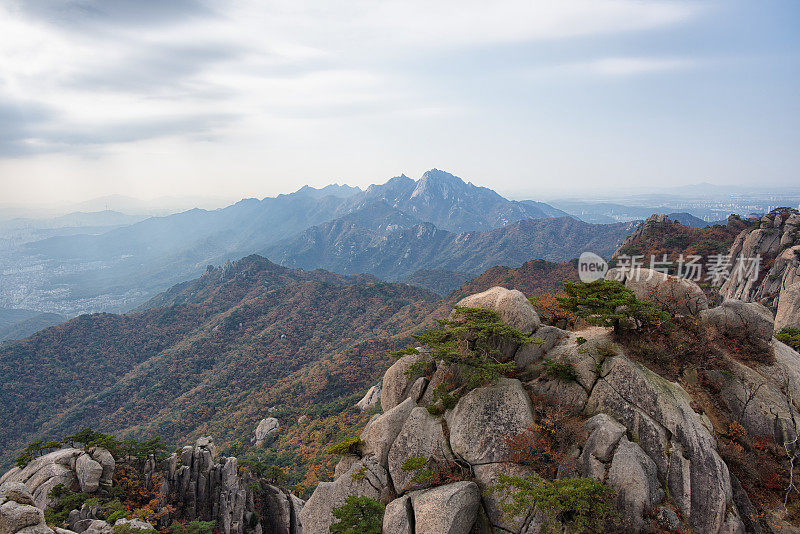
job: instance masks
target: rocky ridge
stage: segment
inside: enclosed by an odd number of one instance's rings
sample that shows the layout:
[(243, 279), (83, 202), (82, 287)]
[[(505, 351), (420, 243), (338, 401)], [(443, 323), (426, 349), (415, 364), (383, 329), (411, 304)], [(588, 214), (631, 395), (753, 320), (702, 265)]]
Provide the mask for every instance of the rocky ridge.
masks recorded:
[[(326, 533), (333, 520), (332, 511), (352, 495), (368, 496), (388, 503), (382, 526), (386, 534), (407, 533), (538, 532), (547, 518), (532, 512), (523, 517), (507, 517), (489, 490), (501, 473), (530, 473), (529, 467), (509, 461), (506, 438), (524, 431), (535, 421), (531, 395), (546, 394), (584, 414), (585, 440), (572, 451), (579, 464), (578, 475), (603, 481), (617, 491), (617, 505), (627, 520), (627, 530), (636, 532), (649, 529), (652, 512), (665, 524), (677, 522), (677, 528), (702, 533), (743, 532), (751, 525), (750, 505), (721, 455), (712, 423), (681, 384), (667, 380), (619, 350), (598, 360), (599, 349), (611, 343), (608, 332), (598, 328), (578, 332), (584, 339), (579, 347), (576, 333), (541, 325), (529, 301), (506, 289), (498, 287), (462, 300), (458, 305), (486, 307), (497, 311), (506, 322), (546, 340), (541, 348), (514, 347), (505, 352), (518, 369), (518, 379), (502, 379), (495, 384), (474, 389), (439, 416), (425, 409), (438, 375), (445, 371), (441, 362), (434, 362), (425, 352), (400, 358), (383, 376), (382, 414), (374, 416), (360, 437), (362, 445), (358, 455), (345, 455), (337, 468), (334, 481), (321, 483), (300, 514), (306, 534)], [(744, 423), (754, 434), (771, 434), (775, 409), (781, 402), (778, 373), (795, 373), (800, 367), (800, 354), (772, 338), (770, 328), (755, 327), (753, 333), (780, 355), (773, 364), (741, 372), (758, 374), (765, 383), (762, 394), (748, 409)], [(418, 456), (439, 465), (455, 463), (468, 473), (463, 480), (415, 490), (411, 474), (402, 468), (405, 461)], [(729, 323), (709, 311), (704, 300), (701, 305), (682, 309), (724, 332)], [(573, 383), (544, 373), (543, 360), (569, 364), (577, 374)], [(783, 433), (795, 432), (789, 423), (798, 416), (796, 401), (791, 401), (782, 414)], [(425, 377), (411, 380), (404, 371), (419, 361), (432, 368)], [(703, 294), (695, 285), (681, 282), (678, 286), (689, 297)], [(745, 307), (748, 319), (756, 323), (764, 318), (763, 310)], [(659, 281), (661, 285), (678, 282), (671, 277)]]

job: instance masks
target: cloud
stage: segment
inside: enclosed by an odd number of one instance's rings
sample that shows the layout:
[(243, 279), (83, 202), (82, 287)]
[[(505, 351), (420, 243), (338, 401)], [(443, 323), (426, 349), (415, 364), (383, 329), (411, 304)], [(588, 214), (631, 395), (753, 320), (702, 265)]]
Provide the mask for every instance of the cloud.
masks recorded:
[(523, 70), (523, 77), (532, 80), (550, 82), (554, 79), (562, 79), (575, 78), (582, 79), (588, 76), (592, 77), (615, 78), (625, 78), (650, 74), (665, 73), (694, 68), (701, 63), (696, 59), (672, 57), (668, 58), (656, 57), (607, 57), (583, 61), (573, 61), (569, 62), (543, 65)]
[(0, 99), (0, 148), (0, 157), (14, 157), (33, 153), (27, 142), (41, 126), (46, 125), (52, 121), (55, 115), (53, 111), (34, 103)]
[(18, 0), (12, 4), (17, 11), (27, 17), (48, 22), (62, 29), (81, 31), (97, 26), (135, 27), (172, 24), (188, 19), (212, 15), (213, 11), (205, 3), (195, 0), (25, 0)]
[[(244, 121), (251, 132), (278, 132), (292, 117), (300, 121), (373, 115), (435, 116), (460, 107), (444, 93), (431, 92), (431, 82), (414, 70), (419, 57), (431, 58), (477, 47), (643, 31), (676, 24), (695, 16), (701, 9), (690, 3), (629, 0), (562, 0), (554, 3), (503, 0), (488, 5), (477, 0), (393, 1), (352, 0), (347, 2), (278, 0), (243, 0), (233, 3), (221, 0), (17, 0), (0, 5), (0, 97), (10, 101), (27, 101), (47, 112), (9, 114), (0, 155), (16, 155), (40, 151), (76, 150), (82, 146), (117, 144), (162, 136), (233, 135)], [(614, 57), (580, 66), (597, 74), (618, 75), (664, 69), (667, 65)]]
[(656, 72), (671, 71), (688, 68), (695, 66), (696, 62), (688, 59), (662, 58), (622, 57), (612, 57), (599, 59), (582, 65), (579, 68), (598, 74), (612, 76), (624, 76)]

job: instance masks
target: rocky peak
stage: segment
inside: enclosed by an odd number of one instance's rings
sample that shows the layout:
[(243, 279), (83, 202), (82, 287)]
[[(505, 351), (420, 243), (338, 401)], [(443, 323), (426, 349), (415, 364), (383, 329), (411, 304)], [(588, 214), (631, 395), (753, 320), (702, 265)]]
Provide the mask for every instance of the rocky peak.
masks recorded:
[(417, 181), (416, 186), (410, 198), (450, 199), (456, 198), (461, 195), (468, 189), (471, 184), (465, 183), (462, 179), (444, 171), (433, 169), (424, 173), (420, 180)]

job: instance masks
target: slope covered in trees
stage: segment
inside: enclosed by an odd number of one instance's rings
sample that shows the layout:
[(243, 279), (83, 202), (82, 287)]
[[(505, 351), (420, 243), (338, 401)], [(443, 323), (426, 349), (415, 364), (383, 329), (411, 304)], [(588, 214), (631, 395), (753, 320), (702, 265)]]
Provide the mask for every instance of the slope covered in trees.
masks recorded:
[[(173, 444), (203, 434), (213, 433), (222, 447), (246, 440), (270, 406), (334, 399), (373, 379), (381, 370), (363, 363), (366, 359), (379, 365), (394, 337), (423, 322), (437, 303), (436, 297), (424, 290), (400, 284), (388, 284), (366, 276), (342, 276), (320, 271), (307, 272), (280, 267), (254, 255), (221, 268), (210, 268), (201, 278), (181, 285), (154, 299), (150, 308), (126, 315), (100, 314), (82, 316), (0, 349), (0, 402), (5, 408), (0, 414), (0, 452), (6, 465), (15, 451), (29, 441), (61, 436), (88, 426), (123, 435), (156, 435)], [(328, 359), (331, 372), (312, 364)], [(305, 389), (300, 396), (293, 388)]]

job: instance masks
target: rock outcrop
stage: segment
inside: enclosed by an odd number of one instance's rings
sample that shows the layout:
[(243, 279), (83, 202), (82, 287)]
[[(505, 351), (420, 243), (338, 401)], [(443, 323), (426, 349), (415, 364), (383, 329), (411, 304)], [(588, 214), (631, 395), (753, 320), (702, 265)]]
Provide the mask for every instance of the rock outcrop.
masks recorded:
[(360, 438), (363, 443), (362, 452), (366, 455), (372, 455), (377, 459), (379, 464), (386, 468), (388, 467), (388, 457), (390, 448), (403, 428), (412, 411), (417, 406), (414, 399), (408, 398), (384, 414), (376, 415), (367, 425), (362, 433)]
[(465, 297), (458, 302), (456, 306), (465, 307), (490, 309), (497, 312), (502, 320), (507, 324), (526, 334), (530, 334), (540, 326), (540, 320), (535, 310), (524, 294), (517, 290), (511, 290), (497, 286), (486, 291)]
[[(183, 519), (194, 520), (215, 521), (222, 534), (300, 534), (302, 530), (299, 514), (304, 501), (280, 489), (253, 478), (248, 472), (239, 473), (237, 457), (216, 457), (216, 450), (212, 438), (200, 437), (194, 446), (184, 447), (179, 454), (174, 452), (164, 462), (163, 470), (159, 470), (154, 460), (149, 461), (145, 468), (146, 476), (160, 473), (163, 477), (160, 492), (162, 506), (170, 504), (180, 511)], [(163, 514), (158, 527), (169, 525), (176, 518)]]
[(350, 469), (332, 482), (323, 482), (319, 484), (313, 494), (305, 504), (299, 515), (303, 534), (329, 534), (329, 527), (334, 521), (333, 510), (344, 505), (347, 497), (352, 496), (365, 496), (375, 499), (389, 500), (391, 492), (388, 487), (389, 481), (386, 469), (378, 464), (372, 457), (367, 457), (353, 464)]
[(415, 366), (423, 365), (422, 374), (434, 366), (433, 360), (425, 351), (418, 354), (405, 355), (397, 360), (385, 373), (382, 381), (383, 385), (380, 398), (381, 406), (385, 413), (399, 404), (407, 397), (418, 378), (415, 376), (409, 376), (408, 370)]
[(276, 418), (270, 417), (261, 420), (255, 429), (252, 441), (257, 447), (261, 446), (271, 437), (277, 433), (280, 428), (280, 423)]
[[(304, 527), (313, 533), (326, 533), (332, 521), (332, 510), (343, 503), (348, 495), (363, 495), (382, 500), (387, 506), (383, 521), (383, 532), (394, 534), (437, 532), (467, 534), (489, 530), (518, 533), (538, 532), (549, 519), (541, 511), (529, 510), (514, 517), (504, 513), (500, 496), (491, 490), (504, 475), (522, 477), (536, 475), (530, 466), (512, 463), (507, 440), (535, 427), (533, 399), (546, 395), (563, 405), (585, 415), (585, 437), (574, 443), (570, 453), (575, 460), (576, 469), (558, 472), (563, 476), (593, 477), (616, 489), (616, 503), (630, 532), (646, 531), (654, 520), (673, 530), (689, 529), (702, 534), (744, 532), (753, 510), (719, 453), (715, 431), (709, 419), (698, 408), (686, 390), (628, 357), (619, 345), (613, 344), (606, 329), (593, 328), (582, 331), (580, 345), (575, 333), (538, 325), (526, 311), (516, 311), (504, 317), (520, 326), (527, 316), (525, 327), (545, 341), (534, 349), (524, 344), (511, 354), (520, 380), (503, 378), (484, 386), (465, 391), (457, 366), (430, 361), (425, 352), (394, 363), (384, 377), (384, 414), (373, 417), (362, 434), (361, 456), (343, 456), (333, 482), (320, 484), (301, 514)], [(731, 302), (710, 314), (695, 285), (670, 286), (684, 292), (685, 314), (700, 315), (709, 323), (731, 335), (746, 335), (772, 345), (776, 362), (723, 377), (734, 382), (746, 382), (746, 375), (789, 377), (786, 384), (792, 395), (800, 385), (800, 354), (771, 338), (772, 327), (763, 307)], [(500, 310), (510, 303), (524, 310), (529, 303), (502, 291), (491, 290), (461, 301)], [(752, 401), (750, 431), (769, 430), (766, 409), (778, 400), (766, 397)], [(404, 371), (423, 357), (431, 381), (423, 395)], [(456, 397), (455, 405), (432, 404), (431, 389), (449, 381)], [(572, 369), (568, 376), (548, 372), (545, 363)], [(781, 391), (775, 380), (762, 394), (766, 396)], [(786, 410), (786, 422), (795, 414), (796, 407)], [(727, 389), (722, 383), (718, 388), (724, 402)], [(742, 316), (744, 323), (733, 324)]]
[(620, 355), (609, 359), (603, 364), (602, 377), (594, 387), (587, 403), (587, 411), (607, 413), (623, 424), (632, 435), (636, 436), (638, 444), (656, 465), (660, 482), (666, 484), (675, 503), (697, 532), (716, 533), (722, 529), (727, 517), (727, 511), (732, 505), (732, 490), (728, 468), (718, 453), (712, 426), (706, 417), (695, 413), (690, 396), (677, 384), (668, 381), (646, 368)]
[(88, 493), (104, 492), (110, 490), (115, 464), (114, 459), (105, 449), (91, 448), (86, 451), (75, 448), (63, 448), (33, 459), (23, 468), (15, 467), (0, 477), (0, 484), (7, 482), (19, 482), (24, 484), (32, 495), (36, 506), (43, 509), (50, 503), (49, 493), (58, 483), (74, 491), (82, 491)]
[(415, 472), (403, 469), (403, 463), (410, 458), (418, 458), (440, 462), (454, 458), (444, 432), (441, 419), (430, 414), (425, 408), (415, 407), (409, 415), (397, 437), (391, 445), (388, 456), (389, 470), (393, 483), (395, 492), (400, 495), (410, 488)]
[(380, 381), (379, 383), (371, 387), (364, 396), (355, 406), (362, 412), (370, 410), (380, 402), (382, 385)]
[(789, 295), (785, 298), (780, 315), (780, 320), (776, 320), (776, 330), (791, 325), (787, 322), (792, 315), (797, 316), (798, 306), (796, 285), (800, 284), (800, 214), (795, 210), (776, 210), (762, 217), (758, 228), (743, 230), (737, 237), (728, 253), (729, 259), (728, 278), (720, 283), (720, 293), (726, 298), (742, 300), (748, 302), (760, 302), (772, 310), (781, 307), (780, 301), (785, 292), (790, 291)]
[(749, 342), (758, 346), (766, 347), (771, 340), (774, 328), (774, 319), (769, 309), (758, 303), (729, 299), (725, 299), (721, 305), (710, 309), (704, 310), (700, 313), (701, 319), (707, 324), (724, 336)]
[(473, 465), (478, 465), (503, 461), (507, 453), (504, 445), (508, 436), (520, 434), (533, 423), (532, 406), (530, 397), (517, 379), (501, 379), (498, 383), (487, 387), (476, 388), (461, 398), (453, 410), (447, 417), (447, 423), (450, 429), (450, 443), (453, 453)]
[(6, 482), (0, 485), (0, 534), (53, 534), (52, 530), (46, 525), (42, 509), (36, 506), (32, 495), (25, 485), (19, 482)]
[(774, 329), (778, 332), (785, 328), (789, 328), (800, 329), (800, 281), (783, 289), (780, 293), (777, 306), (774, 325)]

